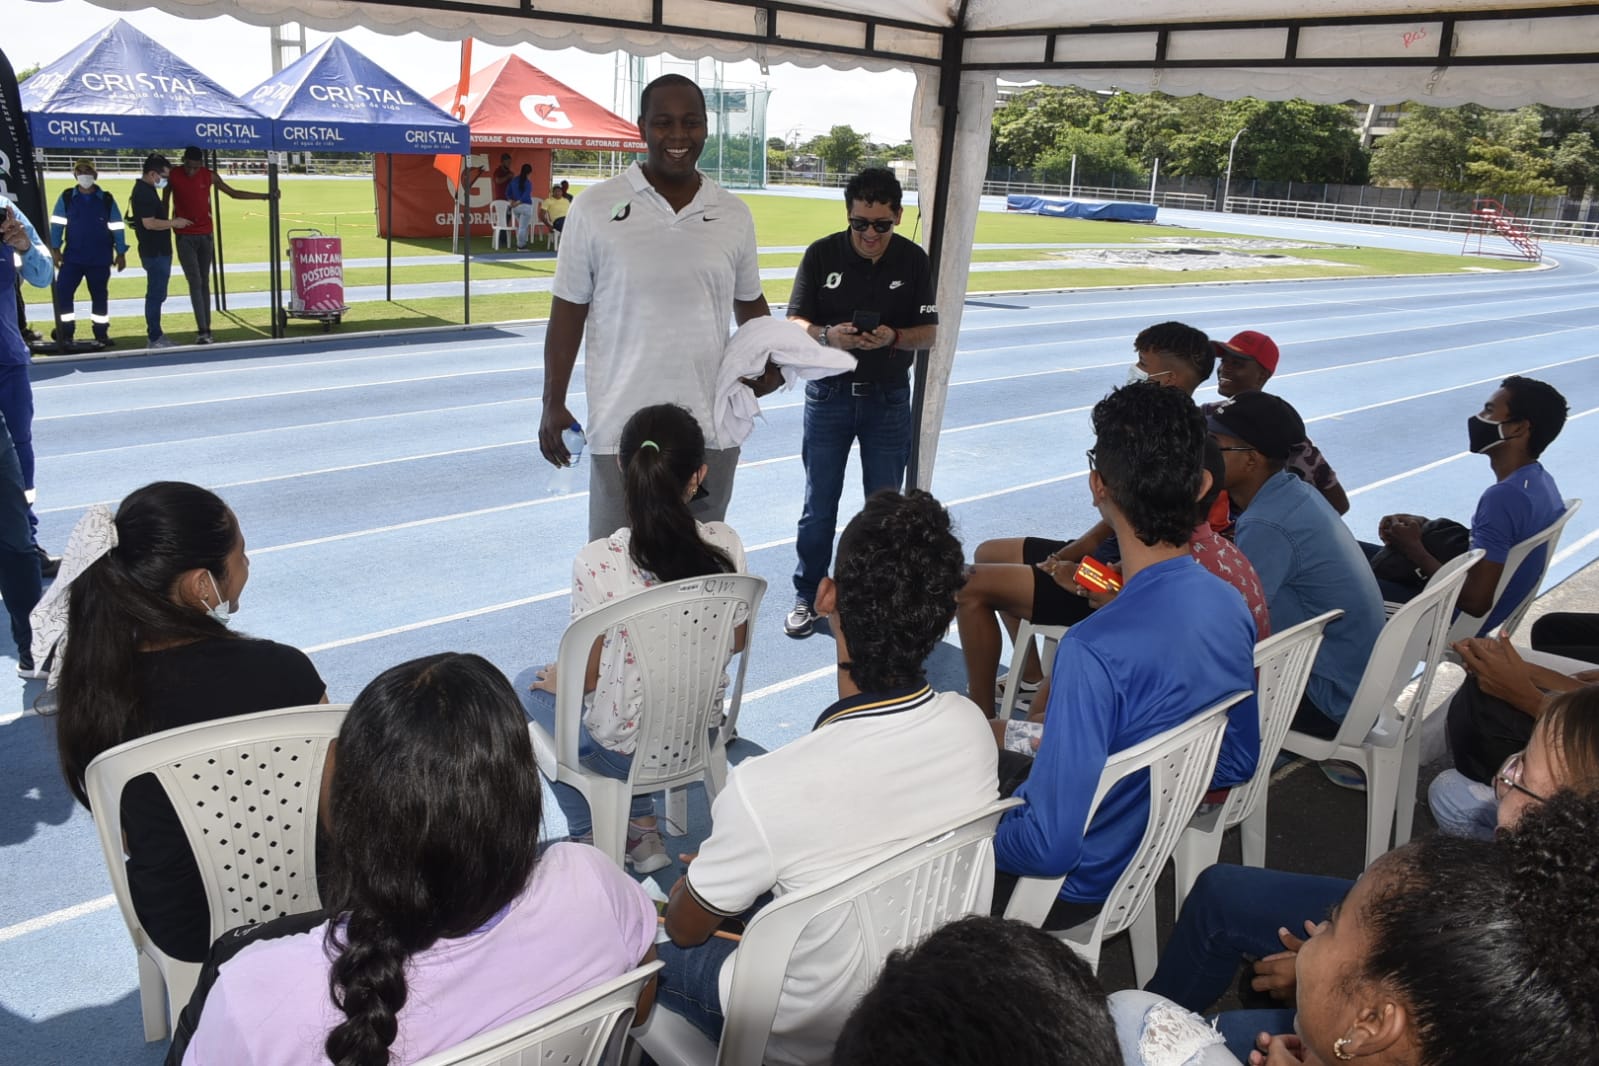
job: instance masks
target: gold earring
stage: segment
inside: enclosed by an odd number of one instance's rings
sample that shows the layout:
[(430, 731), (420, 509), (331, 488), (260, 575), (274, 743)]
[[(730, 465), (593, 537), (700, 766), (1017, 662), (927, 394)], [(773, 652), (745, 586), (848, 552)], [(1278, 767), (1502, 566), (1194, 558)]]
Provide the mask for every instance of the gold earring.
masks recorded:
[(1351, 1037), (1346, 1036), (1338, 1039), (1334, 1043), (1333, 1051), (1336, 1058), (1342, 1061), (1348, 1061), (1354, 1059), (1355, 1055), (1349, 1050), (1349, 1046), (1353, 1041)]

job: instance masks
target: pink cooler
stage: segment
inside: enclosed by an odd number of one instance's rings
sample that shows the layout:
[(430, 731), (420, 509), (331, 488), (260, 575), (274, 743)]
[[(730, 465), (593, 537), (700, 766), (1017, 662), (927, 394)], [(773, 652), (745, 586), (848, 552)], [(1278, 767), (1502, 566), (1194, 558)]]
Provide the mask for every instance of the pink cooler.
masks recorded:
[(289, 241), (289, 256), (291, 271), (290, 311), (294, 313), (331, 313), (345, 311), (342, 266), (342, 238), (335, 236), (318, 236), (290, 236)]

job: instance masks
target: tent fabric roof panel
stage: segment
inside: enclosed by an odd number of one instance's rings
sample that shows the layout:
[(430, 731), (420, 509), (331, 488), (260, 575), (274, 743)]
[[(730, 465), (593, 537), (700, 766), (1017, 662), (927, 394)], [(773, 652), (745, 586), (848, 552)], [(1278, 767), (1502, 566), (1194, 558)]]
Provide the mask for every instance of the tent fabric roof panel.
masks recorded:
[[(618, 116), (514, 54), (472, 72), (463, 104), (473, 146), (485, 147), (556, 148), (642, 152), (646, 149), (635, 124)], [(452, 85), (432, 96), (433, 102), (442, 106), (452, 105), (457, 87)]]
[(281, 150), (304, 150), (459, 154), (468, 151), (468, 127), (340, 39), (331, 38), (246, 94), (244, 99), (271, 119), (274, 146)]
[(22, 107), (28, 113), (33, 139), (38, 146), (77, 149), (142, 149), (171, 144), (192, 144), (221, 149), (264, 149), (270, 146), (269, 122), (210, 78), (125, 21), (118, 19), (21, 84)]

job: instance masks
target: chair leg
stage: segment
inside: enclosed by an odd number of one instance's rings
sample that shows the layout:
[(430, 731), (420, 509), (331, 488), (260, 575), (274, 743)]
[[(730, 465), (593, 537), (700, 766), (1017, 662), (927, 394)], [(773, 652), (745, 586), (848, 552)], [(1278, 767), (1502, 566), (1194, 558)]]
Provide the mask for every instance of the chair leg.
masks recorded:
[(1128, 930), (1133, 956), (1136, 987), (1142, 988), (1154, 975), (1158, 962), (1157, 929), (1155, 915), (1156, 896), (1153, 892)]
[(1389, 850), (1395, 819), (1395, 812), (1400, 774), (1396, 759), (1391, 761), (1385, 752), (1379, 751), (1367, 760), (1367, 837), (1366, 860), (1367, 866)]
[[(1222, 830), (1219, 824), (1212, 832), (1191, 826), (1183, 832), (1173, 853), (1175, 894), (1174, 915), (1180, 914), (1184, 902), (1201, 872), (1218, 861)], [(1145, 907), (1145, 912), (1153, 912), (1153, 905)]]
[(157, 961), (145, 952), (139, 952), (137, 956), (139, 979), (141, 1013), (146, 1042), (154, 1042), (166, 1039), (168, 1032), (167, 991), (165, 981)]
[(1267, 802), (1269, 794), (1269, 788), (1261, 790), (1254, 811), (1240, 825), (1243, 865), (1264, 868), (1266, 863)]
[(614, 861), (620, 868), (625, 868), (626, 832), (631, 793), (627, 782), (594, 777), (587, 781), (587, 797), (592, 821), (595, 846)]
[(1408, 843), (1412, 834), (1415, 809), (1418, 801), (1417, 793), (1419, 770), (1419, 758), (1420, 738), (1418, 729), (1405, 739), (1400, 762), (1396, 798), (1394, 846), (1399, 847)]
[(688, 811), (687, 790), (683, 787), (674, 787), (667, 790), (664, 805), (666, 822), (670, 832), (676, 835), (684, 835), (688, 821)]

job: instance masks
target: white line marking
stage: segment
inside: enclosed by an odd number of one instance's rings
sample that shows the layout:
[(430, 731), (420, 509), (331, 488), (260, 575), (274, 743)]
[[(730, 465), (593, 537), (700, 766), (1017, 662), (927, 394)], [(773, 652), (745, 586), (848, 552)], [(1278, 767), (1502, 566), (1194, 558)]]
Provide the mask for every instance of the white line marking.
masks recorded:
[(743, 695), (741, 705), (802, 686), (816, 680), (836, 674), (838, 669), (837, 664), (835, 663), (763, 687)]
[(1574, 556), (1595, 542), (1599, 540), (1599, 529), (1595, 529), (1577, 541), (1558, 551), (1550, 565), (1559, 564)]
[(45, 914), (0, 929), (0, 942), (4, 942), (59, 925), (97, 912), (116, 907), (115, 895), (108, 895)]
[(570, 589), (560, 589), (537, 594), (533, 596), (402, 625), (376, 632), (355, 637), (342, 639), (304, 648), (306, 654), (340, 648), (373, 640), (476, 617), (500, 612), (568, 595)]

